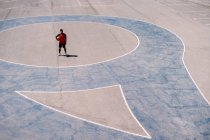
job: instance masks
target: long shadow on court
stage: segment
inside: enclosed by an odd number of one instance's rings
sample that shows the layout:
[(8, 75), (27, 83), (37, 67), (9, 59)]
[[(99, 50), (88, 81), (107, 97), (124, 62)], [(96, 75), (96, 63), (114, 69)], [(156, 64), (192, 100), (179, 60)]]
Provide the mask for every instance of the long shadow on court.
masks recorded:
[(59, 56), (72, 57), (78, 57), (78, 55), (71, 55), (67, 54), (65, 55), (59, 55)]

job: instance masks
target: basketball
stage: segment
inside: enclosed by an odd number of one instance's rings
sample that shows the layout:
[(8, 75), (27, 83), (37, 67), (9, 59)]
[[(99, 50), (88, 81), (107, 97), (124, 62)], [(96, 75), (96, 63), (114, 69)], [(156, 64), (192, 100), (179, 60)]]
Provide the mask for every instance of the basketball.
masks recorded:
[(59, 35), (57, 38), (56, 36), (56, 40), (59, 41), (59, 37), (60, 39)]

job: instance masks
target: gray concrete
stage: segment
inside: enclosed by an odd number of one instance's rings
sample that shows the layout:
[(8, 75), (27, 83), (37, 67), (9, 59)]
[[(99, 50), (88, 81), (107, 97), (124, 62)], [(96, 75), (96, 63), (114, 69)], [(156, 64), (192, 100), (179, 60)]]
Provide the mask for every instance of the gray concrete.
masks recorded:
[(144, 22), (113, 17), (83, 16), (46, 16), (44, 17), (38, 17), (1, 21), (1, 30), (9, 29), (17, 26), (56, 21), (68, 21), (93, 22), (114, 25), (127, 29), (136, 34), (141, 40), (141, 45), (135, 51), (128, 55), (111, 61), (83, 67), (59, 68), (41, 68), (10, 64), (1, 61), (1, 82), (1, 102), (2, 118), (0, 135), (7, 139), (13, 139), (14, 137), (20, 139), (31, 139), (32, 135), (36, 139), (66, 139), (70, 137), (76, 139), (133, 139), (145, 139), (141, 137), (137, 137), (95, 125), (60, 114), (36, 103), (24, 98), (13, 91), (34, 91), (33, 94), (37, 91), (55, 91), (59, 92), (66, 91), (72, 91), (92, 89), (113, 85), (121, 85), (123, 91), (127, 102), (133, 113), (138, 120), (154, 139), (172, 139), (175, 137), (178, 139), (209, 139), (209, 106), (203, 98), (189, 76), (183, 63), (182, 58), (184, 47), (180, 39), (170, 32), (162, 28)]
[[(63, 68), (38, 68), (16, 65), (1, 61), (0, 74), (1, 89), (0, 108), (1, 112), (0, 133), (0, 137), (7, 139), (99, 139), (145, 139), (141, 137), (137, 137), (114, 131), (78, 120), (69, 117), (52, 111), (23, 98), (13, 92), (16, 90), (47, 91), (80, 90), (89, 89), (119, 84), (122, 85), (126, 98), (131, 109), (136, 117), (143, 125), (153, 139), (209, 139), (209, 106), (207, 103), (209, 99), (209, 85), (210, 80), (209, 67), (209, 23), (208, 16), (209, 14), (208, 1), (185, 1), (153, 0), (149, 1), (145, 0), (111, 0), (105, 1), (101, 0), (97, 1), (80, 0), (62, 1), (53, 0), (25, 1), (14, 0), (10, 1), (0, 1), (0, 16), (1, 20), (12, 19), (16, 20), (1, 22), (1, 30), (14, 27), (18, 25), (31, 24), (38, 22), (51, 21), (73, 20), (87, 22), (87, 21), (105, 23), (120, 26), (130, 30), (138, 35), (141, 40), (141, 49), (139, 48), (129, 56), (106, 63), (86, 67), (61, 69)], [(186, 71), (186, 69), (182, 63), (183, 46), (181, 41), (171, 33), (161, 28), (142, 22), (138, 22), (132, 19), (147, 21), (168, 29), (177, 34), (184, 42), (186, 46), (186, 51), (184, 60), (189, 71), (198, 86), (205, 95), (206, 99), (205, 101)], [(60, 14), (69, 15), (105, 15), (106, 17), (76, 16), (70, 17), (53, 17)], [(60, 29), (50, 26), (49, 33), (46, 37), (50, 38), (57, 34), (56, 30)], [(130, 18), (131, 20), (115, 18), (107, 18), (110, 16), (123, 17)], [(11, 31), (9, 35), (4, 40), (1, 36), (1, 43), (13, 35)], [(38, 17), (44, 15), (52, 15), (52, 17)], [(32, 17), (36, 18), (16, 19), (22, 17)], [(35, 29), (29, 29), (34, 31), (40, 33)], [(52, 53), (56, 54), (55, 48)], [(14, 52), (15, 55), (20, 52)]]

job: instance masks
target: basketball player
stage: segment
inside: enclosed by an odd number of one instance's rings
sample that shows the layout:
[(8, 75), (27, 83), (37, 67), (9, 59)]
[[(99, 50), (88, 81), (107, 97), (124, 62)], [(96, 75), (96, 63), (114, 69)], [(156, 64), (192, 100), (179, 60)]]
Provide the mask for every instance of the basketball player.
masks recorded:
[(63, 29), (60, 29), (60, 35), (59, 33), (56, 37), (56, 40), (59, 41), (59, 57), (61, 55), (60, 52), (61, 52), (61, 48), (63, 47), (65, 52), (65, 55), (67, 55), (66, 48), (67, 37), (65, 33), (63, 33)]

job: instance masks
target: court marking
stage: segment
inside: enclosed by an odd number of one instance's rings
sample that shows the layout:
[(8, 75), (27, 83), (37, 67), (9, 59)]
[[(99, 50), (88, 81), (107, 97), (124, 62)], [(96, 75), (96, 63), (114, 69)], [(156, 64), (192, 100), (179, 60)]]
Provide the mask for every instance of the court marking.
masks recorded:
[[(68, 8), (81, 7), (90, 7), (88, 4), (87, 5), (83, 5), (79, 6), (75, 5), (61, 5), (57, 7), (60, 7)], [(99, 7), (107, 7), (116, 6), (114, 5), (109, 4), (111, 5), (109, 5), (97, 4), (92, 6)], [(56, 8), (56, 7), (55, 6), (55, 8)]]
[(190, 73), (190, 72), (187, 67), (185, 63), (184, 58), (186, 50), (186, 47), (184, 41), (183, 42), (182, 38), (175, 34), (181, 41), (183, 43), (184, 49), (182, 57), (182, 61), (185, 68), (188, 74), (196, 87), (203, 98), (207, 103), (210, 107), (210, 101), (208, 101), (208, 100), (204, 94), (195, 81)]
[(209, 20), (210, 18), (206, 17), (201, 18), (203, 17), (197, 17), (192, 19), (197, 20)]
[(1, 2), (7, 2), (5, 3), (9, 2), (7, 3), (11, 2), (19, 1), (17, 0), (2, 0), (4, 1), (0, 1)]
[(207, 13), (207, 15), (210, 11), (181, 11), (184, 13)]
[(81, 0), (76, 0), (79, 6), (82, 6), (81, 2), (79, 1)]
[[(23, 25), (17, 26), (10, 28), (1, 30), (0, 28), (0, 33), (5, 32), (9, 30), (12, 30), (17, 28), (21, 28), (27, 26), (27, 27), (32, 25), (48, 23), (65, 23), (72, 22), (70, 23), (74, 22), (89, 23), (98, 24), (112, 27), (112, 26), (116, 28), (118, 28), (122, 30), (124, 30), (130, 33), (134, 36), (135, 36), (136, 40), (137, 40), (137, 44), (135, 48), (130, 51), (126, 53), (125, 53), (122, 55), (115, 57), (110, 58), (112, 59), (108, 59), (106, 60), (100, 61), (93, 63), (81, 65), (69, 66), (46, 66), (30, 65), (22, 63), (14, 62), (6, 60), (0, 58), (1, 61), (5, 61), (5, 62), (14, 64), (19, 65), (27, 66), (30, 67), (47, 68), (67, 68), (82, 67), (94, 65), (107, 62), (122, 58), (123, 57), (128, 55), (132, 53), (139, 47), (140, 47), (140, 40), (138, 36), (133, 32), (125, 28), (123, 28), (119, 26), (113, 25), (106, 23), (95, 22), (87, 21), (56, 21), (52, 22), (47, 22), (35, 23)], [(58, 46), (58, 44), (55, 45)]]
[(120, 91), (121, 91), (121, 95), (127, 108), (135, 121), (136, 121), (139, 126), (140, 127), (142, 128), (147, 135), (147, 136), (142, 135), (134, 133), (133, 133), (119, 129), (105, 125), (92, 121), (79, 117), (76, 116), (59, 110), (52, 107), (46, 105), (40, 102), (28, 97), (21, 93), (27, 92), (34, 93), (49, 93), (45, 91), (14, 91), (21, 96), (22, 96), (28, 100), (30, 100), (45, 107), (46, 108), (50, 109), (57, 112), (61, 113), (76, 119), (84, 121), (90, 123), (107, 128), (122, 132), (132, 135), (137, 136), (148, 138), (152, 138), (149, 134), (137, 119), (133, 113), (132, 112), (127, 102), (123, 91), (121, 85), (111, 85), (113, 86), (100, 87), (92, 89), (86, 89), (74, 91), (57, 91), (59, 92), (53, 91), (48, 91), (51, 93), (58, 93), (58, 92), (60, 93), (73, 92), (90, 91), (98, 89), (110, 88), (111, 87), (117, 87), (115, 86), (119, 87)]

